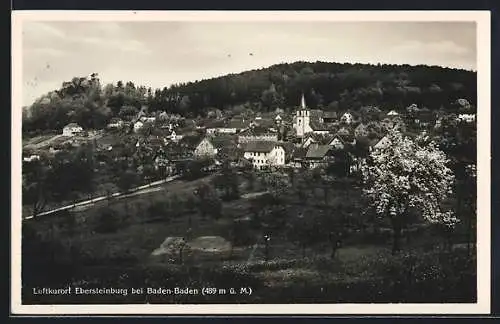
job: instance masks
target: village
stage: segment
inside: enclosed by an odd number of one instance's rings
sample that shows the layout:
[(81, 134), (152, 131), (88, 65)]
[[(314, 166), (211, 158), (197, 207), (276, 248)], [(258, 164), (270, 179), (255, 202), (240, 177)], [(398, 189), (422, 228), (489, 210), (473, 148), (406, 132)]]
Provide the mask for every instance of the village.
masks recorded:
[[(309, 109), (302, 94), (299, 105), (288, 113), (281, 109), (274, 112), (245, 116), (187, 119), (177, 115), (170, 115), (165, 112), (148, 114), (145, 107), (131, 120), (113, 118), (104, 130), (85, 130), (76, 123), (67, 124), (60, 135), (46, 136), (41, 139), (32, 140), (24, 146), (23, 162), (28, 162), (44, 156), (49, 157), (58, 152), (91, 143), (95, 150), (97, 160), (102, 166), (111, 158), (115, 160), (123, 159), (119, 152), (123, 147), (124, 138), (129, 138), (138, 155), (142, 152), (148, 152), (149, 161), (157, 172), (156, 181), (159, 175), (170, 176), (180, 172), (178, 168), (179, 161), (200, 160), (211, 160), (213, 164), (220, 165), (223, 159), (229, 159), (232, 166), (250, 164), (257, 170), (273, 170), (287, 168), (309, 168), (326, 167), (348, 161), (345, 176), (357, 171), (362, 161), (372, 149), (383, 148), (390, 144), (385, 133), (392, 129), (397, 129), (408, 135), (415, 137), (420, 135), (429, 136), (441, 129), (443, 119), (453, 119), (457, 122), (468, 124), (475, 122), (475, 113), (469, 111), (471, 106), (466, 99), (459, 99), (456, 104), (460, 106), (463, 113), (450, 115), (443, 111), (432, 111), (412, 105), (401, 111), (391, 110), (386, 113), (375, 107), (366, 107), (364, 116), (360, 111), (350, 111), (340, 112)], [(138, 164), (139, 172), (146, 166)]]

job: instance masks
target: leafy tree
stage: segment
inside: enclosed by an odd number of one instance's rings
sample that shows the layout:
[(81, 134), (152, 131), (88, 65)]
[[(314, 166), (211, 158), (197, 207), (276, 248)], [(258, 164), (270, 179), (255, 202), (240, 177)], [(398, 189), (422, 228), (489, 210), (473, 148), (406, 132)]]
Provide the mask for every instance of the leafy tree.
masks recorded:
[(386, 148), (372, 151), (370, 158), (363, 165), (362, 170), (365, 187), (365, 194), (370, 200), (379, 215), (386, 217), (391, 221), (394, 235), (393, 244), (393, 252), (396, 253), (400, 248), (400, 240), (402, 228), (406, 226), (410, 209), (417, 209), (425, 220), (432, 223), (439, 223), (452, 227), (456, 224), (457, 220), (452, 212), (448, 210), (443, 210), (442, 203), (451, 196), (454, 179), (454, 175), (447, 165), (447, 159), (444, 153), (437, 148), (435, 144), (431, 142), (424, 146), (420, 146), (409, 138), (396, 131), (392, 131), (388, 135), (391, 144)]
[(128, 170), (122, 173), (121, 173), (118, 179), (117, 185), (122, 192), (127, 192), (140, 182), (137, 173), (131, 170)]
[(211, 185), (203, 184), (196, 188), (194, 193), (197, 199), (197, 203), (198, 209), (201, 217), (206, 218), (207, 216), (211, 216), (216, 219), (220, 217), (222, 209), (222, 204), (216, 193), (214, 188)]
[(302, 257), (306, 258), (306, 249), (309, 245), (322, 241), (324, 232), (323, 229), (323, 225), (320, 220), (320, 217), (314, 214), (310, 215), (309, 214), (305, 215), (301, 212), (297, 215), (292, 217), (287, 224), (287, 236), (290, 241), (294, 243), (301, 248), (302, 252)]
[(23, 169), (22, 194), (23, 204), (27, 204), (32, 206), (32, 211), (34, 218), (43, 210), (50, 198), (50, 192), (48, 189), (49, 168), (40, 160), (35, 160), (27, 163), (23, 163)]
[(229, 161), (225, 160), (223, 163), (221, 173), (215, 177), (213, 181), (215, 188), (224, 190), (223, 200), (233, 200), (239, 198), (239, 179), (238, 175), (230, 166)]
[(419, 106), (435, 110), (444, 105), (446, 110), (452, 112), (474, 112), (476, 104), (476, 73), (463, 70), (416, 66), (381, 65), (295, 62), (274, 65), (257, 71), (249, 71), (201, 81), (177, 84), (159, 89), (152, 90), (134, 84), (130, 81), (121, 81), (113, 85), (106, 85), (102, 88), (96, 73), (86, 77), (76, 77), (64, 83), (61, 88), (45, 95), (34, 102), (30, 107), (31, 115), (23, 126), (26, 131), (44, 130), (48, 129), (59, 130), (70, 121), (77, 121), (88, 127), (96, 127), (109, 117), (116, 117), (123, 107), (129, 106), (139, 110), (146, 103), (151, 111), (168, 111), (178, 113), (184, 116), (206, 116), (208, 112), (214, 108), (221, 110), (224, 114), (238, 106), (236, 110), (241, 112), (242, 107), (253, 110), (297, 107), (302, 92), (306, 95), (308, 105), (312, 108), (321, 107), (324, 103), (329, 103), (327, 110), (342, 111), (346, 109), (359, 110), (363, 118), (374, 113), (373, 118), (378, 114), (374, 110), (364, 115), (363, 107), (377, 107), (383, 112), (396, 108), (403, 108), (415, 103)]

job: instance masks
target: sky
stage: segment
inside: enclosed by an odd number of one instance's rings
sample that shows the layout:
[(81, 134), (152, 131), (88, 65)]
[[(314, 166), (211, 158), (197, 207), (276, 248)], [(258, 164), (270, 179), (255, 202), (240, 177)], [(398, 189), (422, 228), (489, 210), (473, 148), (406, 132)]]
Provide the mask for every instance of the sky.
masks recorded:
[(154, 88), (162, 88), (173, 83), (193, 81), (265, 67), (283, 62), (306, 61), (348, 62), (355, 63), (422, 64), (476, 70), (477, 51), (476, 46), (476, 24), (472, 22), (283, 22), (220, 22), (176, 21), (160, 22), (120, 21), (25, 21), (22, 27), (22, 51), (23, 105), (30, 105), (34, 100), (50, 91), (59, 89), (64, 81), (97, 72), (103, 84), (120, 81), (132, 81), (136, 84)]

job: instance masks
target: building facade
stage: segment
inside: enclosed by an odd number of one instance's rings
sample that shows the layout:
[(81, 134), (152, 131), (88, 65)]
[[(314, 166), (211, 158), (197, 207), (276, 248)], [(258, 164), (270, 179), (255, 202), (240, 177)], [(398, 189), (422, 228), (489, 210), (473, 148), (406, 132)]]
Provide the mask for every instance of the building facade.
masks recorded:
[(244, 150), (244, 158), (252, 162), (254, 168), (258, 169), (262, 169), (266, 167), (273, 166), (285, 166), (285, 150), (283, 146), (277, 143), (273, 142), (250, 142), (245, 145)]

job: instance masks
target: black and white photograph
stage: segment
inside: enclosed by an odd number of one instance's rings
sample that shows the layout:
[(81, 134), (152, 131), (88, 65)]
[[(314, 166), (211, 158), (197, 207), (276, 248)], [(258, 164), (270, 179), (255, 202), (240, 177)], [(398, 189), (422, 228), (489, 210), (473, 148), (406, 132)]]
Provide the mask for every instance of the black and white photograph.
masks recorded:
[(488, 313), (490, 305), (490, 109), (489, 12), (127, 12), (61, 12), (13, 12), (12, 203), (12, 307), (20, 312), (61, 314), (98, 313), (174, 314), (195, 312), (208, 313)]

